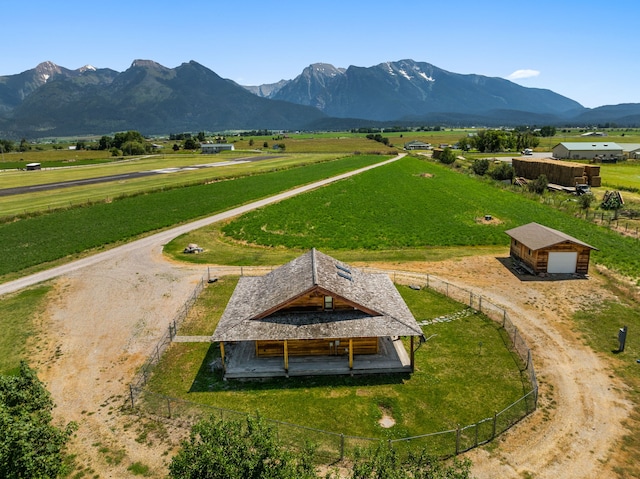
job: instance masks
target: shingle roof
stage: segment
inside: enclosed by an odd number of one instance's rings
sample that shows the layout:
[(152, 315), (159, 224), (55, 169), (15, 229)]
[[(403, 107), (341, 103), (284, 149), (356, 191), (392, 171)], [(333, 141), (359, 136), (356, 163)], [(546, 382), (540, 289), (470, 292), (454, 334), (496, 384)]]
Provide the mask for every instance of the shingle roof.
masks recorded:
[[(269, 339), (297, 339), (402, 336), (421, 336), (422, 331), (400, 295), (386, 274), (370, 274), (349, 266), (314, 249), (262, 277), (241, 277), (212, 337), (212, 341), (235, 341)], [(293, 299), (318, 289), (357, 306), (352, 310), (301, 312), (278, 312), (278, 309)]]
[(560, 231), (533, 222), (528, 224), (505, 231), (506, 234), (531, 249), (536, 250), (549, 247), (567, 241), (574, 243), (596, 250), (596, 248), (575, 238)]

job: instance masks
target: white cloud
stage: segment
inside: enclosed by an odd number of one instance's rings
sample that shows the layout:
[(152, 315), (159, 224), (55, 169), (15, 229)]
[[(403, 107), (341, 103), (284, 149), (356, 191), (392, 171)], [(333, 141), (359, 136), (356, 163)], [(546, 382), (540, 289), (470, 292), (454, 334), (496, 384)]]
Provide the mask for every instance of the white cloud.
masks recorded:
[(522, 70), (517, 70), (510, 74), (507, 78), (510, 80), (515, 80), (528, 78), (535, 77), (540, 75), (540, 71), (529, 69), (520, 69)]

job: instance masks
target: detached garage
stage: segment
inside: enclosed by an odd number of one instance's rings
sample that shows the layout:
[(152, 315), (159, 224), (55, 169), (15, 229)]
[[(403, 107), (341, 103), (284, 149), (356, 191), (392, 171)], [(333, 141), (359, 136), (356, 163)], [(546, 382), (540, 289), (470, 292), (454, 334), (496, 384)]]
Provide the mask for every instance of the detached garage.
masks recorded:
[(588, 274), (590, 251), (598, 249), (557, 230), (535, 223), (530, 223), (504, 232), (511, 237), (510, 255), (512, 259), (533, 274), (547, 273), (552, 274)]

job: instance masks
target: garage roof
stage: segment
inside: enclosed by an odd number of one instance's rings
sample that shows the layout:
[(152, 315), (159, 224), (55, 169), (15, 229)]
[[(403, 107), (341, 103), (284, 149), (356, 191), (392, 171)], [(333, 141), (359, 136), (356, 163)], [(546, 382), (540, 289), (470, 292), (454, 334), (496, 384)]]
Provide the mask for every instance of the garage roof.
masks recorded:
[(568, 241), (574, 243), (587, 247), (593, 250), (598, 249), (573, 237), (562, 232), (534, 222), (505, 231), (507, 235), (533, 250), (536, 250), (549, 247), (559, 243)]

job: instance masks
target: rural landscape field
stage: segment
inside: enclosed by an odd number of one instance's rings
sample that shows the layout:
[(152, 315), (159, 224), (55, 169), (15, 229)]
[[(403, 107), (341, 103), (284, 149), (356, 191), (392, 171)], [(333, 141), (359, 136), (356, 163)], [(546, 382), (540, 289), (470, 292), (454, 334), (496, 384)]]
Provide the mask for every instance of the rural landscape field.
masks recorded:
[[(404, 454), (414, 448), (450, 460), (457, 453), (471, 464), (470, 478), (633, 477), (640, 476), (640, 341), (640, 162), (633, 159), (600, 165), (602, 185), (593, 187), (590, 203), (568, 192), (535, 189), (491, 177), (520, 151), (483, 152), (450, 148), (477, 130), (439, 128), (433, 131), (403, 130), (383, 132), (386, 142), (356, 131), (226, 136), (235, 148), (215, 155), (171, 147), (177, 141), (159, 137), (148, 140), (163, 148), (147, 154), (112, 156), (88, 147), (100, 138), (84, 138), (87, 148), (67, 149), (79, 140), (64, 139), (33, 145), (24, 152), (5, 152), (0, 163), (0, 327), (0, 375), (18, 376), (26, 360), (53, 396), (53, 424), (62, 429), (72, 423), (63, 459), (62, 478), (166, 477), (195, 421), (215, 415), (238, 419), (250, 415), (308, 430), (294, 441), (310, 440), (319, 449), (315, 464), (322, 473), (347, 478), (359, 445), (446, 433), (397, 446)], [(221, 360), (218, 343), (164, 341), (165, 336), (211, 337), (241, 275), (262, 275), (314, 248), (360, 270), (387, 272), (428, 339), (416, 350), (416, 370), (408, 375), (281, 378), (259, 381), (226, 381), (213, 365)], [(560, 231), (593, 247), (588, 275), (532, 275), (513, 269), (508, 231), (532, 221)], [(529, 350), (537, 381), (533, 403), (531, 373), (514, 348), (514, 332), (489, 314), (504, 310)], [(541, 140), (534, 153), (545, 156), (559, 141), (593, 142), (581, 130), (567, 128)], [(454, 153), (450, 164), (434, 158), (434, 148), (408, 152), (403, 145), (415, 139)], [(608, 141), (640, 144), (640, 130), (608, 128)], [(271, 197), (360, 169), (364, 171), (276, 201)], [(614, 209), (602, 206), (606, 193), (619, 190), (625, 202)], [(629, 330), (624, 350), (619, 347), (620, 328)], [(340, 454), (340, 435), (354, 438)], [(190, 243), (203, 249), (197, 255), (183, 252)], [(134, 394), (133, 383), (143, 375), (145, 386)], [(487, 173), (478, 174), (478, 160), (487, 160)], [(280, 425), (280, 440), (286, 444), (288, 429)], [(25, 171), (31, 163), (41, 164), (38, 171)]]

